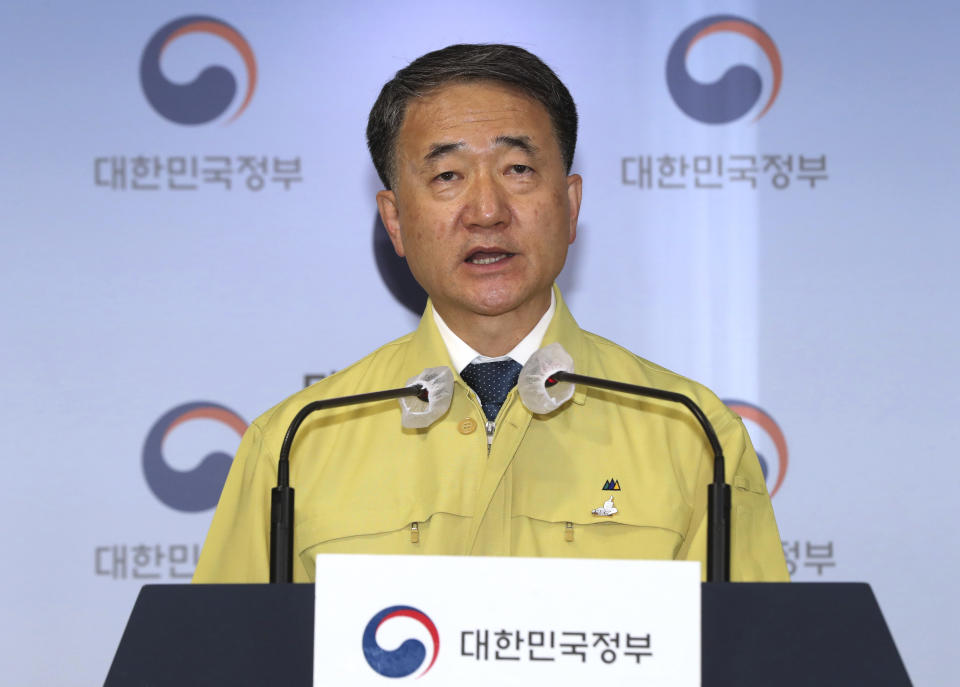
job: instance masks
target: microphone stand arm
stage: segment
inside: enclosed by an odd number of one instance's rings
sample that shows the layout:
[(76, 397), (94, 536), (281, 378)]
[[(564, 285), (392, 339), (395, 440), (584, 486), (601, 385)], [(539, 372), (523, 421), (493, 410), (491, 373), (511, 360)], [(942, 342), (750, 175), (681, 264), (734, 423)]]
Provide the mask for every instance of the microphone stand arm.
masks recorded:
[(271, 498), (270, 555), (270, 583), (292, 583), (293, 563), (294, 489), (289, 486), (289, 455), (296, 433), (307, 417), (314, 412), (325, 409), (415, 396), (426, 402), (428, 391), (423, 385), (418, 384), (407, 387), (315, 401), (308, 404), (299, 411), (290, 424), (281, 447), (278, 463), (277, 486), (272, 489)]
[(659, 389), (635, 385), (561, 371), (556, 371), (545, 380), (548, 387), (560, 382), (566, 382), (659, 399), (682, 404), (691, 412), (702, 428), (712, 448), (714, 455), (714, 482), (708, 486), (708, 530), (707, 553), (707, 582), (728, 582), (730, 578), (730, 522), (731, 494), (729, 485), (725, 482), (725, 461), (721, 445), (711, 424), (699, 406), (691, 399), (683, 394)]

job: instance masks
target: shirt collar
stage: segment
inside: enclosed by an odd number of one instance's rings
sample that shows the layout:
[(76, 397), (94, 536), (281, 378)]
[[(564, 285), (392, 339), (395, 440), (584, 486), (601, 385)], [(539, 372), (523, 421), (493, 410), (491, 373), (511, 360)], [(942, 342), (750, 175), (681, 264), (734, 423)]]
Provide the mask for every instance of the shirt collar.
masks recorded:
[(457, 372), (461, 372), (470, 362), (489, 362), (511, 358), (521, 365), (525, 365), (530, 356), (540, 348), (545, 334), (552, 320), (556, 310), (556, 298), (551, 288), (551, 300), (548, 309), (529, 333), (506, 355), (493, 358), (481, 355), (454, 333), (446, 324), (436, 310), (432, 309), (433, 318), (451, 360)]

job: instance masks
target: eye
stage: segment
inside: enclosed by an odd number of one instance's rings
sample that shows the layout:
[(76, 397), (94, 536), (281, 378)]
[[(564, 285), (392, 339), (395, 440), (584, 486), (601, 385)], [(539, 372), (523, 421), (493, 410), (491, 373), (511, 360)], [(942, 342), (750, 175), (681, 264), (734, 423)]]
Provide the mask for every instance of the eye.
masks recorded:
[(447, 182), (453, 181), (456, 177), (456, 173), (451, 171), (447, 171), (437, 175), (435, 178), (436, 181)]
[(533, 169), (527, 165), (523, 164), (514, 164), (509, 167), (509, 173), (516, 175), (526, 175), (532, 173)]

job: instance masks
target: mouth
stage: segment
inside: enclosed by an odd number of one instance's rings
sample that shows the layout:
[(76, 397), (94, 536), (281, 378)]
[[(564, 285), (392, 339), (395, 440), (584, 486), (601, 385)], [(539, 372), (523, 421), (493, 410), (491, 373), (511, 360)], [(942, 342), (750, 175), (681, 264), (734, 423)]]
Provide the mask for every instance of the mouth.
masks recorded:
[(495, 250), (481, 250), (471, 253), (464, 261), (474, 265), (490, 265), (504, 260), (511, 257), (515, 254), (494, 249)]

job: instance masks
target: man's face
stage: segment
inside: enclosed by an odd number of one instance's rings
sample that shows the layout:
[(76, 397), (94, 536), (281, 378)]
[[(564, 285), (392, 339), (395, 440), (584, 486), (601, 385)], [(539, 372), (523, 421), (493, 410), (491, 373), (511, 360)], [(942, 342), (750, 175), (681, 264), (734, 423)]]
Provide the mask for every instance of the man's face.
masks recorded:
[(405, 256), (415, 278), (427, 291), (441, 316), (454, 328), (470, 323), (473, 315), (497, 316), (513, 312), (532, 326), (550, 304), (550, 287), (564, 265), (568, 246), (575, 238), (582, 184), (578, 175), (567, 176), (548, 112), (540, 103), (501, 83), (482, 81), (448, 85), (409, 103), (398, 138), (393, 190), (379, 192), (377, 199), (382, 219), (398, 255)]

